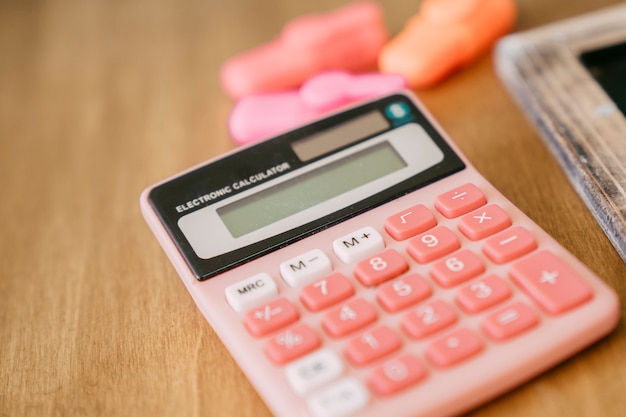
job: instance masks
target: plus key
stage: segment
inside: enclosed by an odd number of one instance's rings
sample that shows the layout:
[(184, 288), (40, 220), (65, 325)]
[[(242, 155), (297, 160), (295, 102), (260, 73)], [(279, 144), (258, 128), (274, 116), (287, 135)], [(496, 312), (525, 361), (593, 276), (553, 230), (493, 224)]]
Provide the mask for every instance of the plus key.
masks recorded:
[(510, 271), (511, 278), (519, 286), (547, 313), (558, 314), (565, 312), (591, 299), (592, 291), (588, 284), (577, 274), (575, 270), (551, 252), (545, 250), (536, 253), (513, 265)]

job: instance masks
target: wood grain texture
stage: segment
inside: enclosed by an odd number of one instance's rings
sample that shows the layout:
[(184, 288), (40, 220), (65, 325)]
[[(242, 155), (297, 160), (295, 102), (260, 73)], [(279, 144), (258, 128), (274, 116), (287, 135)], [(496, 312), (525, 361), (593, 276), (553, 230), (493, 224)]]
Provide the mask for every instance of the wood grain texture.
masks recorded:
[[(0, 416), (267, 416), (271, 415), (196, 308), (140, 216), (137, 198), (144, 187), (233, 147), (224, 124), (232, 103), (220, 90), (217, 75), (220, 64), (231, 55), (271, 38), (287, 20), (305, 13), (329, 10), (343, 3), (337, 0), (309, 2), (283, 0), (181, 1), (168, 0), (92, 1), (68, 0), (2, 0), (0, 8), (0, 257)], [(626, 306), (626, 268), (540, 140), (496, 78), (489, 55), (437, 87), (417, 93), (474, 164), (494, 185), (610, 284)], [(538, 378), (472, 413), (477, 416), (570, 416), (621, 416), (626, 406), (626, 330), (622, 321), (611, 336)], [(520, 0), (519, 29), (525, 29), (611, 4), (612, 0)], [(395, 34), (418, 6), (402, 0), (382, 1), (389, 29)]]

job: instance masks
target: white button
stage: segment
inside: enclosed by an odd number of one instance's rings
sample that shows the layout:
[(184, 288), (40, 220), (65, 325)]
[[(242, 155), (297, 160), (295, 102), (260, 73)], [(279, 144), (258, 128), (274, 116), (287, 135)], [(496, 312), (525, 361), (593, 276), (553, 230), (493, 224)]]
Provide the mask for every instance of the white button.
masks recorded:
[(340, 260), (345, 263), (353, 263), (367, 257), (375, 254), (384, 249), (384, 241), (381, 235), (372, 227), (368, 226), (333, 241), (333, 248), (335, 253)]
[(343, 362), (337, 353), (329, 349), (321, 349), (303, 358), (288, 365), (285, 369), (286, 377), (291, 387), (297, 394), (302, 395), (313, 389), (329, 382), (341, 375), (344, 369)]
[(226, 298), (231, 307), (238, 312), (242, 312), (250, 309), (255, 306), (269, 301), (278, 294), (277, 286), (270, 276), (266, 273), (260, 273), (238, 282), (227, 287), (225, 291)]
[(367, 390), (361, 382), (355, 378), (350, 377), (339, 381), (317, 393), (311, 396), (308, 401), (309, 410), (316, 417), (341, 417), (349, 415), (366, 406), (369, 398), (369, 394)]
[(332, 266), (330, 261), (324, 252), (318, 249), (314, 249), (302, 255), (284, 262), (280, 266), (280, 271), (283, 278), (291, 287), (300, 287), (332, 273)]

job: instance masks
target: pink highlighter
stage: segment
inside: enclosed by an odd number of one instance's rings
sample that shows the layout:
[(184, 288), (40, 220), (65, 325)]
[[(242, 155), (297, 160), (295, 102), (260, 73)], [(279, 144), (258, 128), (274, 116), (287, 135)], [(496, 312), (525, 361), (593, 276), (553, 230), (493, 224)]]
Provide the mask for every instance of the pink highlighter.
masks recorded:
[(405, 79), (401, 75), (373, 73), (351, 74), (345, 71), (327, 71), (313, 77), (304, 83), (299, 89), (273, 93), (255, 94), (244, 97), (237, 102), (229, 118), (229, 131), (235, 142), (241, 145), (257, 141), (274, 135), (310, 121), (326, 113), (357, 101), (384, 95), (407, 87)]
[(344, 70), (354, 72), (361, 72), (375, 69), (379, 53), (388, 40), (388, 33), (385, 27), (380, 6), (373, 1), (362, 1), (353, 3), (325, 14), (303, 16), (288, 23), (283, 29), (277, 39), (231, 58), (222, 65), (220, 77), (223, 89), (233, 98), (240, 98), (247, 95), (265, 92), (279, 91), (298, 87), (307, 79), (323, 71), (330, 70)]
[(515, 0), (425, 0), (422, 4), (420, 12), (409, 20), (402, 32), (389, 42), (383, 49), (379, 58), (379, 68), (382, 72), (400, 74), (406, 77), (411, 88), (429, 87), (441, 81), (452, 72), (470, 63), (491, 47), (496, 40), (511, 29), (517, 16)]

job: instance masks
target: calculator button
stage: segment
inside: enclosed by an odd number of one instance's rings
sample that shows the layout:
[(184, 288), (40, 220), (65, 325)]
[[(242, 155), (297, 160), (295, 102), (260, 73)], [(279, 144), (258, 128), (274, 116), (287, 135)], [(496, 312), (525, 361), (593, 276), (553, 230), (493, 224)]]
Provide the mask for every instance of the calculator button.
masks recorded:
[(381, 235), (373, 228), (368, 226), (333, 241), (333, 250), (337, 257), (344, 263), (354, 263), (366, 257), (371, 256), (384, 249), (384, 241)]
[(279, 293), (276, 285), (272, 278), (267, 273), (260, 273), (229, 286), (225, 290), (225, 295), (229, 304), (235, 311), (240, 312), (246, 311), (255, 306), (271, 300)]
[(466, 328), (462, 328), (456, 330), (449, 334), (437, 340), (428, 346), (426, 350), (426, 355), (431, 362), (438, 367), (445, 368), (454, 365), (479, 353), (483, 348), (483, 343), (477, 334)]
[(529, 306), (521, 302), (519, 302), (499, 310), (487, 316), (482, 324), (483, 331), (492, 339), (496, 341), (502, 341), (508, 339), (534, 327), (539, 321), (538, 314)]
[(286, 298), (279, 298), (258, 308), (254, 308), (246, 314), (244, 324), (250, 334), (256, 337), (261, 337), (288, 325), (298, 320), (299, 314), (293, 305)]
[(553, 314), (562, 313), (592, 298), (592, 291), (588, 284), (571, 268), (553, 253), (544, 250), (531, 255), (524, 259), (512, 265), (510, 272), (511, 278), (541, 307), (547, 312)]
[(472, 240), (479, 240), (492, 235), (503, 230), (511, 225), (511, 221), (507, 213), (497, 205), (493, 204), (481, 208), (461, 218), (459, 225), (459, 230), (467, 237)]
[(451, 253), (460, 248), (460, 242), (456, 235), (448, 228), (444, 226), (440, 226), (410, 240), (407, 250), (413, 259), (422, 264), (431, 262), (441, 257)]
[(437, 283), (443, 287), (451, 287), (475, 277), (485, 271), (485, 267), (481, 259), (475, 254), (469, 250), (462, 250), (451, 256), (443, 259), (434, 263), (431, 274)]
[(349, 280), (342, 273), (334, 273), (321, 280), (308, 285), (304, 287), (300, 295), (300, 299), (306, 308), (314, 312), (319, 311), (336, 304), (348, 298), (354, 294), (354, 290)]
[(399, 241), (407, 239), (425, 231), (437, 225), (437, 222), (432, 212), (425, 206), (421, 204), (407, 209), (387, 218), (385, 225), (385, 229), (394, 239)]
[(300, 324), (285, 331), (278, 334), (268, 341), (265, 347), (265, 353), (275, 364), (283, 364), (300, 357), (316, 349), (320, 346), (320, 340), (313, 330), (307, 324)]
[(461, 244), (455, 234), (451, 230), (444, 226), (439, 226), (410, 240), (407, 250), (413, 259), (420, 263), (424, 264), (433, 261), (451, 253), (460, 248)]
[(318, 249), (314, 249), (300, 256), (284, 262), (280, 264), (280, 270), (282, 278), (292, 287), (300, 287), (324, 276), (332, 273), (332, 266), (330, 261), (324, 252)]
[(396, 250), (389, 249), (357, 264), (354, 272), (356, 277), (364, 286), (368, 287), (375, 286), (398, 276), (408, 270), (408, 265), (404, 258)]
[(498, 264), (504, 264), (522, 256), (532, 251), (537, 248), (537, 243), (532, 235), (528, 230), (521, 226), (516, 226), (505, 231), (487, 240), (483, 248), (483, 252), (494, 262)]
[(414, 384), (424, 379), (427, 374), (427, 370), (424, 364), (412, 354), (405, 354), (397, 358), (389, 361), (375, 370), (370, 376), (368, 380), (369, 385), (375, 393), (382, 396), (393, 394)]
[(441, 214), (448, 218), (454, 218), (460, 216), (486, 204), (486, 198), (480, 189), (471, 183), (468, 183), (452, 190), (437, 197), (435, 204), (435, 206)]
[(419, 307), (404, 316), (401, 322), (401, 326), (408, 335), (416, 339), (423, 338), (444, 329), (453, 324), (457, 321), (457, 314), (453, 307), (441, 300), (436, 300)]
[(341, 337), (360, 329), (373, 322), (377, 319), (377, 313), (373, 306), (363, 299), (357, 298), (345, 304), (330, 311), (323, 317), (322, 322), (323, 327), (330, 336), (337, 337)]
[(331, 381), (337, 378), (343, 373), (344, 367), (344, 363), (340, 356), (332, 350), (325, 348), (314, 352), (286, 366), (285, 371), (286, 378), (293, 391), (300, 395), (304, 395), (313, 389), (326, 384)]
[(432, 293), (431, 287), (425, 279), (416, 274), (410, 274), (405, 276), (384, 284), (379, 288), (377, 296), (378, 301), (388, 312), (397, 312), (429, 297)]
[(381, 325), (368, 331), (349, 341), (346, 345), (345, 351), (346, 355), (352, 364), (357, 365), (365, 365), (383, 357), (399, 349), (402, 343), (400, 338), (392, 329), (385, 325)]
[(383, 306), (387, 311), (394, 312), (402, 310), (430, 297), (432, 291), (425, 279), (416, 274), (410, 274), (403, 277), (396, 279), (381, 286), (378, 290), (377, 298), (379, 304)]
[(311, 396), (307, 402), (309, 410), (314, 417), (344, 417), (352, 414), (363, 408), (368, 404), (369, 398), (369, 393), (366, 387), (357, 378), (349, 377), (338, 381)]
[(499, 303), (504, 301), (510, 297), (512, 293), (510, 288), (506, 281), (494, 275), (491, 275), (473, 282), (460, 289), (456, 297), (457, 302), (467, 313), (478, 313)]

